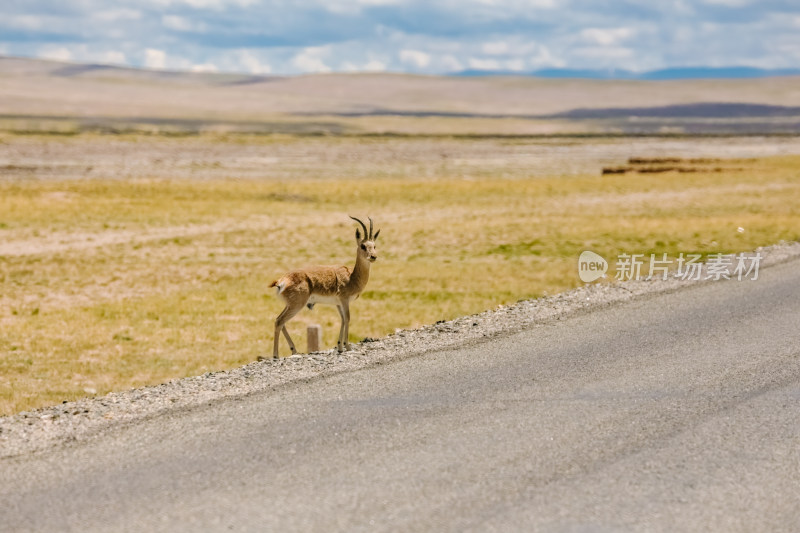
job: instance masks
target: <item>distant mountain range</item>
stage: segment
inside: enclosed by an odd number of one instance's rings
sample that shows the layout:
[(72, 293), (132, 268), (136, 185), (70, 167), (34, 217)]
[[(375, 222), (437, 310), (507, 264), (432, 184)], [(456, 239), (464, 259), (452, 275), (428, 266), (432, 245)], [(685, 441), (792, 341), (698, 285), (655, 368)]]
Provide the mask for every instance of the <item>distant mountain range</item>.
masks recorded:
[[(728, 67), (673, 67), (664, 69), (640, 72), (622, 69), (585, 69), (553, 68), (525, 71), (478, 69), (469, 69), (443, 75), (458, 77), (527, 77), (561, 79), (626, 80), (682, 80), (705, 79), (754, 79), (758, 78), (800, 76), (800, 68), (782, 69), (765, 69), (741, 66)], [(153, 70), (127, 66), (65, 62), (41, 59), (7, 56), (0, 54), (0, 71), (44, 70), (63, 77), (78, 76), (95, 72), (117, 72), (140, 76), (163, 78), (171, 78), (185, 76), (196, 79), (225, 79), (232, 84), (242, 84), (255, 83), (291, 76), (271, 75), (253, 75), (242, 73), (203, 73), (183, 71)]]
[(489, 70), (466, 70), (458, 72), (452, 75), (466, 77), (489, 76), (523, 76), (545, 78), (572, 78), (610, 80), (614, 79), (627, 80), (652, 80), (711, 79), (726, 79), (759, 78), (781, 76), (800, 76), (800, 69), (763, 69), (751, 67), (677, 67), (643, 72), (637, 72), (619, 69), (600, 70), (582, 69), (566, 69), (554, 68), (523, 72), (519, 71)]

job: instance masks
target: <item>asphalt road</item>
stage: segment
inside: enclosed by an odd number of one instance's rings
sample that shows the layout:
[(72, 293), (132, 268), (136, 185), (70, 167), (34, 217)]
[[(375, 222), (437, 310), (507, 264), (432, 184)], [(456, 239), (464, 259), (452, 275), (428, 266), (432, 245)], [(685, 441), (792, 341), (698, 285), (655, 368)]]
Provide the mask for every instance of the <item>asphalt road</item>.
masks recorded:
[(711, 283), (587, 313), (461, 349), (439, 352), (144, 421), (42, 454), (0, 461), (0, 531), (566, 531), (800, 531), (800, 260), (763, 270), (757, 281)]

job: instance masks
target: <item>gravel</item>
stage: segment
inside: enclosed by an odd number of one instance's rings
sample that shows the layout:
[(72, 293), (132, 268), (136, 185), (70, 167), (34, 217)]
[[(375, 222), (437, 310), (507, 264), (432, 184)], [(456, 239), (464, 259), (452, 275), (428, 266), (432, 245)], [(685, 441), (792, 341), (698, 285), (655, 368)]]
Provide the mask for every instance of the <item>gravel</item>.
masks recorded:
[[(353, 346), (353, 350), (340, 354), (334, 350), (294, 356), (277, 360), (257, 361), (236, 369), (176, 380), (159, 385), (88, 398), (0, 418), (0, 457), (7, 457), (45, 450), (53, 446), (88, 439), (105, 431), (174, 410), (194, 408), (209, 403), (272, 390), (284, 386), (306, 382), (322, 377), (422, 355), (431, 351), (478, 343), (488, 338), (503, 335), (562, 319), (567, 316), (634, 299), (676, 290), (699, 283), (738, 283), (758, 281), (722, 281), (706, 280), (704, 273), (697, 282), (674, 278), (590, 284), (558, 295), (523, 301), (484, 312), (411, 330), (401, 330), (382, 339), (367, 339)], [(756, 249), (762, 256), (760, 268), (768, 267), (800, 256), (800, 241)]]

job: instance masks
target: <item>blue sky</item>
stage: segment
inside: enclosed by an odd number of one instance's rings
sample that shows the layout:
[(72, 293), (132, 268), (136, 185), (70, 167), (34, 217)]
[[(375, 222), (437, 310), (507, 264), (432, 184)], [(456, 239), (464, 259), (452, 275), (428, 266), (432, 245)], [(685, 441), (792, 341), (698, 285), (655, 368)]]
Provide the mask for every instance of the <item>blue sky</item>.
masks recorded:
[(751, 66), (765, 68), (800, 68), (800, 2), (796, 0), (625, 0), (619, 1), (549, 0), (199, 0), (1, 0), (0, 5), (0, 54), (164, 69), (269, 74), (292, 74), (339, 71), (384, 71), (426, 73), (446, 73), (469, 69), (524, 71), (546, 68), (650, 70), (680, 66)]

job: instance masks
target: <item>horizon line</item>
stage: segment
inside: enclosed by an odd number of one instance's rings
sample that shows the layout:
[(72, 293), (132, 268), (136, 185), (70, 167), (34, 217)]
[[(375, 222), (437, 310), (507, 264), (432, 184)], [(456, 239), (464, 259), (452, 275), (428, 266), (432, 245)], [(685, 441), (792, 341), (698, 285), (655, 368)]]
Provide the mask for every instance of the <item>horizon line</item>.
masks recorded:
[(0, 60), (16, 60), (59, 64), (67, 66), (109, 69), (131, 70), (142, 72), (207, 76), (240, 76), (252, 78), (287, 78), (318, 75), (378, 75), (382, 74), (445, 78), (450, 77), (476, 78), (483, 77), (508, 77), (554, 79), (575, 79), (621, 81), (663, 81), (689, 79), (755, 79), (760, 78), (800, 76), (800, 68), (766, 68), (744, 65), (714, 66), (683, 65), (644, 70), (634, 70), (622, 68), (606, 68), (544, 67), (530, 70), (478, 69), (466, 69), (448, 72), (418, 72), (403, 70), (332, 70), (324, 72), (278, 73), (256, 73), (241, 71), (161, 69), (133, 65), (57, 59), (0, 54)]

